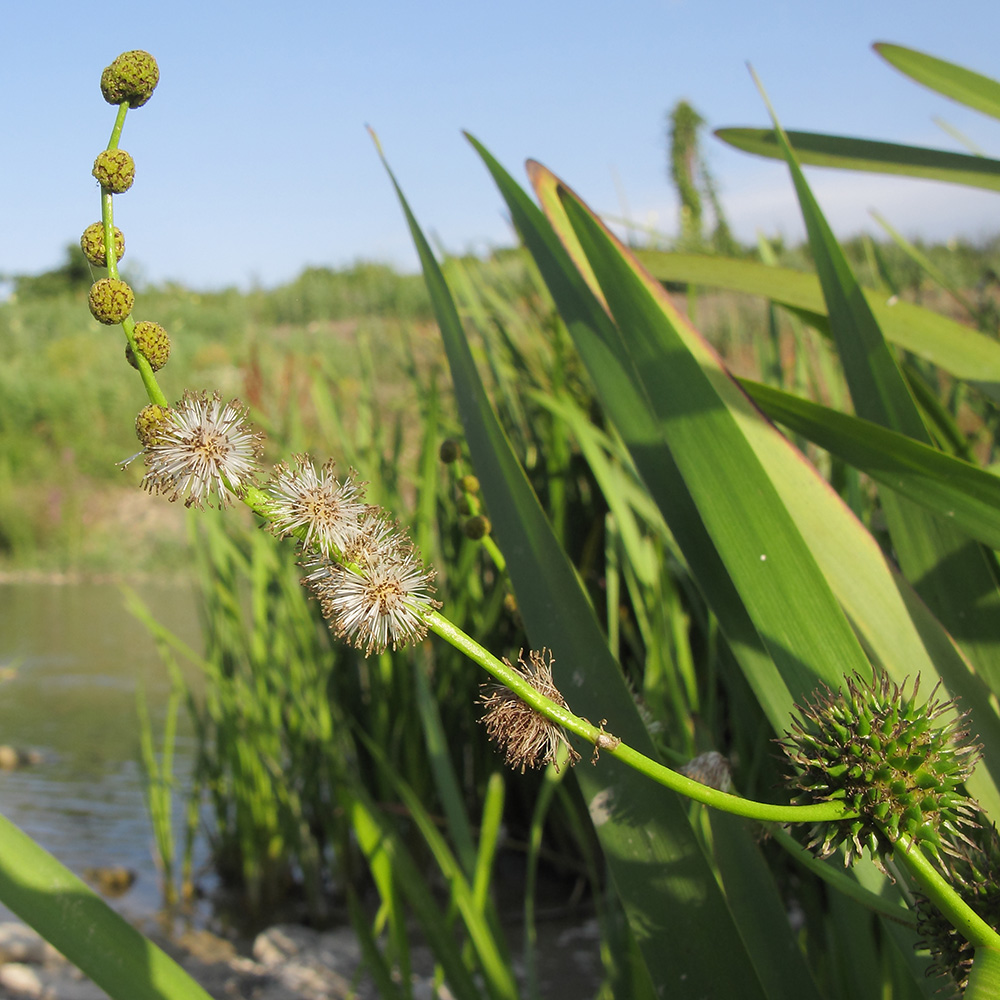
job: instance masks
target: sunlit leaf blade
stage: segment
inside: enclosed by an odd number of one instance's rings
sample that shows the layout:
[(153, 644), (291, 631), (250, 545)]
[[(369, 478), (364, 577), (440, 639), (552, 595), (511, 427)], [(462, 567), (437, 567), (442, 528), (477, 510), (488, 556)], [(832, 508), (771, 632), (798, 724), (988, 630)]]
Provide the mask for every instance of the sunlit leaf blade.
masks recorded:
[[(778, 733), (786, 726), (794, 699), (764, 647), (715, 548), (671, 456), (640, 381), (611, 321), (591, 292), (542, 213), (488, 152), (475, 140), (469, 137), (490, 171), (509, 208), (515, 226), (538, 265), (580, 355), (591, 372), (598, 397), (626, 443), (632, 446), (645, 484), (676, 533), (677, 540), (689, 565), (699, 566), (699, 584), (714, 613), (757, 698)], [(650, 442), (659, 442), (659, 448), (649, 448)], [(576, 245), (578, 259), (583, 251)]]
[(787, 934), (788, 921), (787, 902), (783, 900), (747, 821), (725, 813), (710, 811), (713, 846), (730, 905), (739, 918), (750, 948), (762, 966), (761, 974), (771, 998), (792, 1000), (820, 993), (795, 938)]
[(740, 383), (768, 416), (871, 476), (877, 481), (913, 500), (994, 549), (1000, 549), (1000, 479), (976, 466), (943, 453), (934, 448), (874, 423), (845, 414), (760, 383), (741, 378)]
[[(977, 383), (996, 383), (1000, 392), (1000, 344), (977, 331), (931, 311), (869, 290), (862, 291), (886, 338), (897, 345), (935, 364), (959, 378)], [(637, 250), (636, 257), (658, 280), (722, 288), (767, 297), (773, 301), (809, 314), (825, 317), (827, 310), (817, 275), (747, 261), (699, 255)]]
[[(1000, 597), (990, 559), (963, 531), (889, 491), (881, 492), (881, 504), (899, 562), (907, 578), (960, 645), (968, 659), (995, 693), (1000, 695)], [(930, 439), (915, 402), (842, 251), (824, 217), (781, 130), (774, 121), (803, 214), (813, 258), (827, 304), (832, 332), (857, 414), (929, 445)]]
[(944, 96), (996, 118), (1000, 118), (1000, 82), (963, 67), (913, 49), (889, 43), (879, 42), (871, 46), (880, 56), (905, 75)]
[[(811, 132), (788, 131), (788, 138), (800, 162), (807, 165), (900, 175), (948, 182), (992, 190), (1000, 190), (1000, 161), (988, 158), (921, 147)], [(767, 158), (782, 159), (781, 150), (775, 133), (770, 128), (730, 127), (717, 130), (714, 134), (721, 140), (738, 149)]]
[(709, 532), (758, 631), (789, 687), (798, 696), (815, 687), (818, 678), (836, 684), (847, 670), (868, 673), (868, 663), (823, 576), (737, 422), (717, 390), (716, 383), (729, 378), (704, 344), (702, 356), (695, 356), (677, 330), (683, 323), (658, 284), (645, 283), (599, 223), (567, 189), (562, 190), (564, 207), (597, 278), (653, 408), (653, 412)]
[[(876, 542), (840, 498), (795, 448), (750, 404), (743, 392), (727, 380), (717, 384), (721, 394), (740, 421), (743, 429), (859, 634), (885, 669), (899, 682), (918, 673), (931, 685), (940, 677), (949, 693), (963, 698), (963, 707), (984, 703), (987, 692), (939, 623), (899, 574), (890, 567)], [(559, 180), (537, 164), (531, 166), (533, 183), (552, 226), (568, 244), (577, 241), (554, 195)], [(1000, 739), (991, 741), (994, 752), (989, 768), (976, 769), (974, 794), (992, 815), (1000, 815), (1000, 796), (990, 774), (1000, 775)], [(614, 358), (609, 352), (600, 358), (602, 364), (587, 364), (595, 384), (602, 384)], [(698, 334), (684, 325), (679, 330), (697, 350)], [(645, 399), (645, 391), (637, 381), (631, 399)], [(587, 329), (581, 322), (570, 327), (572, 331)], [(618, 387), (612, 382), (607, 387), (609, 397)], [(661, 499), (647, 479), (654, 497)], [(785, 723), (775, 723), (779, 732)]]
[[(571, 565), (557, 543), (540, 506), (489, 405), (449, 291), (430, 248), (393, 177), (424, 271), (452, 370), (455, 393), (471, 453), (518, 598), (520, 610), (534, 645), (552, 647), (556, 656), (555, 676), (574, 710), (593, 718), (614, 719), (614, 732), (645, 753), (656, 753)], [(672, 996), (703, 997), (739, 990), (741, 996), (764, 997), (756, 973), (680, 801), (673, 794), (650, 794), (646, 778), (606, 756), (596, 768), (580, 767), (576, 773), (622, 903), (654, 982), (671, 985)], [(710, 939), (699, 929), (712, 927)]]

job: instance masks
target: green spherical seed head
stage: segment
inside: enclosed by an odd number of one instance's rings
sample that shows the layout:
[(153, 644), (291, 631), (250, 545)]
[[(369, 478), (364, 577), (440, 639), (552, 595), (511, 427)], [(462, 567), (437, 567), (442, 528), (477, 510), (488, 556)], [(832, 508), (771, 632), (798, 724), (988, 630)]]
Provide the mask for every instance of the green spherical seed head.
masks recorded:
[(461, 447), (458, 441), (450, 438), (444, 440), (441, 445), (439, 451), (439, 457), (442, 463), (449, 464), (453, 463), (459, 459), (461, 455)]
[(133, 50), (121, 54), (103, 71), (101, 79), (101, 90), (106, 101), (111, 104), (118, 105), (125, 101), (133, 108), (138, 108), (148, 101), (159, 80), (159, 70), (155, 59), (147, 52), (140, 50)]
[(170, 412), (168, 408), (157, 404), (149, 404), (139, 411), (135, 423), (137, 437), (144, 447), (149, 447), (155, 444), (159, 440), (160, 431)]
[[(95, 266), (105, 267), (107, 262), (105, 248), (103, 227), (101, 223), (94, 223), (87, 227), (81, 236), (80, 245), (83, 252), (88, 261)], [(123, 234), (120, 229), (114, 226), (113, 235), (116, 261), (120, 261), (124, 254), (125, 246)]]
[(461, 478), (458, 483), (459, 489), (466, 493), (475, 494), (479, 492), (480, 488), (480, 484), (478, 478), (473, 475), (466, 475)]
[[(162, 326), (154, 322), (148, 321), (143, 321), (136, 324), (133, 334), (133, 338), (140, 353), (148, 360), (153, 371), (159, 371), (165, 364), (169, 357), (170, 349), (170, 343), (168, 334)], [(138, 364), (130, 344), (126, 344), (126, 358), (131, 366), (138, 369)]]
[(473, 540), (479, 540), (491, 533), (491, 524), (488, 518), (482, 515), (478, 515), (468, 519), (464, 524), (464, 532), (467, 537)]
[(134, 295), (129, 285), (120, 279), (103, 278), (92, 284), (89, 295), (89, 307), (94, 318), (105, 325), (114, 325), (120, 323), (130, 314), (134, 304)]
[(129, 189), (134, 181), (135, 169), (134, 161), (130, 154), (124, 150), (118, 149), (110, 149), (102, 152), (95, 161), (92, 173), (98, 180), (102, 187), (113, 194), (123, 193)]

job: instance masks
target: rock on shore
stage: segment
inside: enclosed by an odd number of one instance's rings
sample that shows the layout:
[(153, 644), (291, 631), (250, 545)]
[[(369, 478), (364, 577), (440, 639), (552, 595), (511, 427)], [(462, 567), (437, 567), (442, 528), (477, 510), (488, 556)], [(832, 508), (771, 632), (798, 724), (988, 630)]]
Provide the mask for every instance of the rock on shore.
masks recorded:
[[(222, 1000), (340, 1000), (351, 996), (361, 1000), (376, 1000), (377, 994), (366, 975), (354, 982), (361, 960), (360, 947), (350, 927), (321, 932), (295, 925), (277, 925), (256, 936), (251, 957), (240, 957), (231, 943), (202, 931), (182, 936), (173, 950), (178, 961), (212, 996)], [(106, 1000), (107, 995), (63, 958), (35, 932), (19, 922), (0, 923), (0, 1000)], [(417, 977), (414, 983), (414, 998), (431, 998), (431, 978)], [(414, 967), (430, 969), (430, 955), (415, 956)]]

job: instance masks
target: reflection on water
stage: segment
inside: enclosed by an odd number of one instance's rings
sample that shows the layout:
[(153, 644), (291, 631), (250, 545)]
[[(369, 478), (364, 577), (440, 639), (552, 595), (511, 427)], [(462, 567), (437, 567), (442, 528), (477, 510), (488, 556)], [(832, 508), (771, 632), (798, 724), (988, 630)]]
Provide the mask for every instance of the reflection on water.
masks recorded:
[[(136, 699), (137, 686), (144, 682), (158, 739), (170, 683), (147, 630), (124, 609), (123, 595), (116, 584), (0, 584), (0, 676), (6, 676), (5, 666), (15, 667), (11, 677), (0, 682), (0, 743), (42, 752), (43, 762), (18, 771), (0, 772), (0, 811), (79, 874), (88, 866), (125, 865), (140, 873), (136, 885), (115, 905), (132, 915), (147, 915), (158, 907), (160, 896), (152, 855), (152, 835), (144, 804)], [(184, 585), (147, 584), (135, 588), (160, 621), (197, 649), (201, 644), (191, 591)], [(190, 767), (191, 747), (183, 711), (174, 773), (186, 777)]]

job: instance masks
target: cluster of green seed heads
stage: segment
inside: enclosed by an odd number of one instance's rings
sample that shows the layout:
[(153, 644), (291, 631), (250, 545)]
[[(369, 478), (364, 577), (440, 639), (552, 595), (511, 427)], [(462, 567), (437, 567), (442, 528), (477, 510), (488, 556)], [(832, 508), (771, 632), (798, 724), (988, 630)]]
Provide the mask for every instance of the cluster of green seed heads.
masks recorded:
[[(92, 315), (103, 325), (125, 324), (127, 340), (125, 354), (129, 364), (139, 369), (138, 354), (146, 359), (154, 373), (164, 366), (170, 354), (170, 339), (163, 327), (151, 321), (132, 322), (131, 315), (135, 300), (131, 287), (117, 275), (117, 263), (123, 258), (125, 247), (124, 238), (118, 227), (112, 227), (113, 253), (108, 252), (105, 226), (101, 223), (94, 223), (85, 229), (80, 242), (84, 255), (94, 267), (108, 267), (109, 276), (97, 279), (90, 289), (89, 304)], [(148, 52), (133, 50), (120, 55), (102, 72), (101, 89), (105, 100), (121, 107), (138, 108), (148, 101), (159, 80), (159, 71), (155, 60)], [(122, 194), (131, 188), (135, 174), (135, 164), (131, 155), (116, 146), (116, 139), (95, 158), (93, 174), (100, 184), (103, 195)]]
[(854, 862), (866, 848), (880, 867), (903, 835), (934, 857), (957, 856), (967, 842), (966, 831), (972, 827), (979, 809), (963, 787), (978, 758), (980, 748), (970, 741), (961, 715), (944, 722), (942, 717), (954, 710), (954, 703), (936, 701), (933, 691), (929, 701), (917, 703), (918, 679), (909, 693), (880, 673), (869, 682), (857, 676), (847, 678), (847, 693), (826, 691), (801, 709), (782, 745), (795, 770), (790, 779), (798, 804), (840, 800), (858, 816), (813, 828), (810, 844), (824, 858), (843, 844), (848, 865)]

